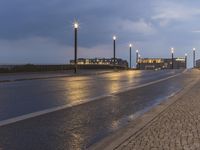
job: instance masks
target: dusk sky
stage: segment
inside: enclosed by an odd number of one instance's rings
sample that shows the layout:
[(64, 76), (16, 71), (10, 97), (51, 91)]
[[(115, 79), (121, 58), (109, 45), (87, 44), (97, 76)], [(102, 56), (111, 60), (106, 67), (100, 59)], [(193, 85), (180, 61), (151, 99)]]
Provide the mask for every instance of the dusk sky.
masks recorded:
[[(52, 64), (67, 63), (74, 57), (73, 40), (73, 22), (76, 18), (80, 23), (80, 28), (78, 34), (78, 58), (85, 57), (89, 58), (100, 57), (113, 57), (112, 42), (112, 35), (118, 36), (116, 53), (117, 56), (128, 60), (129, 51), (128, 46), (130, 42), (134, 45), (133, 50), (139, 49), (142, 57), (170, 57), (170, 48), (175, 47), (175, 56), (183, 56), (187, 52), (189, 56), (190, 64), (192, 57), (192, 48), (196, 46), (198, 59), (200, 55), (200, 1), (182, 0), (94, 0), (8, 0), (0, 0), (0, 64), (23, 64), (27, 63), (44, 64)], [(135, 53), (133, 53), (133, 60), (135, 63)]]

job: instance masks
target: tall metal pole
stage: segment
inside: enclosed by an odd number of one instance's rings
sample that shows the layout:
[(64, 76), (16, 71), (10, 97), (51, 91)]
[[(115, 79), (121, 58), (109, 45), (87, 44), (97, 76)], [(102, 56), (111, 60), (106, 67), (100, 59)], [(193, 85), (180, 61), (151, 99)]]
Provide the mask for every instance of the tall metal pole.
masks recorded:
[(185, 55), (185, 67), (187, 70), (187, 52)]
[(77, 73), (77, 38), (78, 26), (79, 26), (77, 22), (75, 22), (74, 25), (74, 73)]
[(136, 50), (136, 68), (137, 70), (139, 66), (138, 65), (138, 58), (139, 52), (140, 51)]
[(115, 39), (113, 45), (114, 43), (114, 48), (113, 46), (114, 50), (114, 66), (116, 63), (116, 51), (115, 53), (116, 49), (116, 42)]
[(75, 57), (74, 58), (75, 62), (75, 66), (74, 73), (77, 73), (77, 28), (75, 28), (75, 40), (74, 45), (75, 49), (74, 53), (75, 51), (74, 55)]
[(116, 51), (115, 53), (116, 45), (116, 41), (117, 37), (115, 36), (113, 36), (113, 52), (114, 64), (114, 68), (115, 70), (116, 60)]
[(197, 67), (196, 66), (195, 57), (195, 53), (196, 49), (194, 47), (193, 49), (193, 68)]
[(113, 36), (113, 53), (114, 63), (114, 67), (116, 64), (116, 36)]
[(130, 70), (132, 65), (131, 63), (132, 59), (131, 61), (132, 53), (132, 44), (129, 45), (130, 51)]
[(171, 48), (171, 52), (172, 58), (171, 57), (172, 61), (171, 59), (172, 63), (172, 68), (170, 69), (174, 69), (174, 48)]
[(172, 52), (172, 69), (174, 69), (174, 54)]
[(140, 67), (141, 63), (140, 65), (141, 59), (141, 55), (137, 56), (139, 57), (138, 62), (138, 69), (141, 69), (141, 65)]

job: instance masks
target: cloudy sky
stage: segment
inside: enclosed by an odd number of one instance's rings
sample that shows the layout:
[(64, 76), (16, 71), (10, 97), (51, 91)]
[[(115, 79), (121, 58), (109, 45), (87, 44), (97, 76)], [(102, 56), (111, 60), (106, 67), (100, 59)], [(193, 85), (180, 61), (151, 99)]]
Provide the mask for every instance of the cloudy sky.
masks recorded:
[(80, 22), (79, 37), (79, 41), (78, 57), (86, 57), (90, 58), (97, 57), (112, 57), (112, 35), (117, 35), (117, 56), (128, 60), (128, 44), (131, 42), (134, 46), (134, 50), (139, 48), (142, 57), (170, 57), (170, 48), (175, 47), (175, 56), (183, 56), (187, 51), (191, 63), (192, 51), (193, 46), (197, 48), (197, 57), (199, 56), (200, 50), (200, 1), (182, 0), (45, 0), (0, 0), (0, 64), (8, 64), (19, 63), (17, 64), (30, 63), (43, 64), (66, 63), (73, 58), (73, 33), (72, 22), (76, 19)]

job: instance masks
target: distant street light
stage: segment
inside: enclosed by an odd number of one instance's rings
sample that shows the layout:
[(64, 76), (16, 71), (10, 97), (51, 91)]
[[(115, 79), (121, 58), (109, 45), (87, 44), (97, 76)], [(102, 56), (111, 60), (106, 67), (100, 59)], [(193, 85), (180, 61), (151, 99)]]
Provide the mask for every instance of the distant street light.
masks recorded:
[(131, 64), (131, 59), (132, 55), (131, 57), (132, 53), (131, 50), (132, 52), (131, 48), (132, 50), (132, 44), (129, 44), (130, 52), (130, 70), (132, 65)]
[(138, 60), (139, 50), (136, 50), (136, 69), (138, 69)]
[(114, 63), (114, 67), (116, 64), (116, 41), (117, 37), (115, 36), (113, 36), (113, 53)]
[(194, 47), (193, 49), (193, 68), (197, 67), (196, 66), (195, 57), (195, 53), (196, 49)]
[(187, 53), (185, 53), (185, 68), (187, 68)]
[(172, 58), (171, 57), (172, 61), (171, 59), (172, 63), (172, 68), (170, 69), (174, 69), (174, 48), (171, 48), (171, 52)]
[(74, 23), (74, 73), (77, 73), (77, 33), (79, 26), (78, 22), (76, 20)]

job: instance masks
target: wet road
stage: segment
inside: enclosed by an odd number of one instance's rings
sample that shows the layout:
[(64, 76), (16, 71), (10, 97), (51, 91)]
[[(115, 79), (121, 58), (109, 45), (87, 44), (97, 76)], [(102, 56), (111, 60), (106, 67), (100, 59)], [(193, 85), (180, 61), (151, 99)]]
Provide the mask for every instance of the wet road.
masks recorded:
[[(146, 83), (167, 77), (181, 72), (182, 71), (144, 71), (128, 71), (116, 73), (111, 73), (93, 76), (88, 76), (61, 78), (41, 80), (27, 81), (0, 84), (0, 94), (1, 98), (0, 105), (0, 118), (2, 120), (36, 111), (69, 104), (73, 104), (75, 105), (81, 101), (83, 104), (75, 106), (48, 114), (0, 127), (0, 149), (40, 149), (44, 150), (67, 149), (83, 149), (98, 141), (112, 132), (125, 125), (128, 121), (133, 119), (137, 113), (156, 104), (161, 100), (178, 91), (194, 79), (191, 72), (186, 73), (166, 80), (143, 87), (126, 91), (121, 93), (115, 93), (115, 92)], [(83, 102), (96, 97), (100, 97), (98, 99), (85, 103)], [(105, 97), (100, 98), (103, 95), (108, 95)]]
[(81, 103), (113, 93), (119, 91), (132, 87), (146, 83), (166, 77), (175, 74), (180, 71), (175, 71), (146, 71), (148, 72), (140, 71), (126, 71), (115, 73), (110, 73), (91, 76), (67, 77), (54, 78), (38, 80), (33, 80), (16, 82), (6, 83), (0, 83), (0, 95), (1, 99), (0, 104), (0, 121), (22, 115), (58, 106), (67, 105), (75, 105)]

